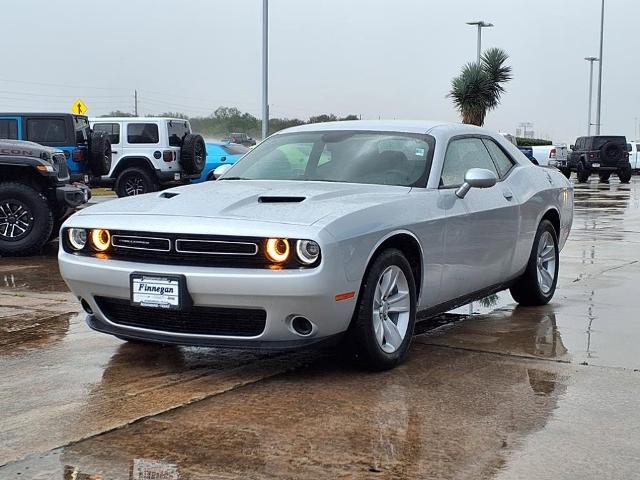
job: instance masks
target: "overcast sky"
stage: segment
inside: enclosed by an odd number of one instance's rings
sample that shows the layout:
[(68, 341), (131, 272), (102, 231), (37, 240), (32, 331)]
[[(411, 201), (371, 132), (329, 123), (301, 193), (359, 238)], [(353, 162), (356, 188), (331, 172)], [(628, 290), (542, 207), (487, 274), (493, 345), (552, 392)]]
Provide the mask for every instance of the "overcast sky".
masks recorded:
[[(397, 118), (459, 121), (447, 94), (451, 78), (476, 55), (476, 30), (464, 22), (481, 19), (494, 23), (496, 27), (484, 30), (483, 47), (498, 46), (508, 51), (515, 76), (499, 109), (487, 115), (487, 128), (514, 132), (519, 122), (534, 122), (536, 134), (571, 143), (579, 135), (586, 135), (588, 84), (588, 63), (582, 58), (598, 54), (600, 0), (270, 0), (270, 100), (272, 116), (307, 118), (318, 113), (359, 114), (365, 119)], [(261, 101), (261, 0), (111, 0), (104, 2), (81, 0), (20, 0), (3, 6), (3, 66), (0, 70), (0, 110), (69, 111), (72, 101), (81, 96), (94, 116), (118, 109), (133, 111), (133, 89), (139, 92), (141, 114), (178, 111), (193, 115), (209, 115), (218, 105), (235, 106), (259, 117)], [(640, 104), (637, 85), (640, 74), (638, 27), (640, 0), (606, 0), (602, 133), (624, 134), (636, 139)]]

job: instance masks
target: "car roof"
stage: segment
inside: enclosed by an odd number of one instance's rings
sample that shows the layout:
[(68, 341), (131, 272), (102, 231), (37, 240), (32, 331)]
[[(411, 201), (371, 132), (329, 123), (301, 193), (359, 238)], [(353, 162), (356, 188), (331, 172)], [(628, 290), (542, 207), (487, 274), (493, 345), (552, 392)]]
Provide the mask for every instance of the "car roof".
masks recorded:
[(88, 120), (95, 123), (102, 122), (116, 122), (120, 121), (141, 122), (169, 121), (167, 120), (188, 122), (188, 120), (179, 118), (167, 117), (92, 117)]
[(493, 133), (478, 127), (470, 125), (437, 121), (411, 120), (354, 120), (352, 121), (340, 121), (309, 124), (293, 127), (283, 130), (277, 133), (289, 133), (319, 131), (342, 130), (356, 130), (371, 131), (398, 132), (422, 134), (426, 134), (436, 128), (442, 133), (447, 133), (448, 130), (459, 134), (470, 133), (480, 133), (493, 134)]
[(11, 116), (15, 117), (24, 116), (37, 116), (41, 117), (56, 116), (69, 116), (89, 118), (84, 115), (80, 115), (72, 113), (60, 112), (0, 112), (0, 116)]

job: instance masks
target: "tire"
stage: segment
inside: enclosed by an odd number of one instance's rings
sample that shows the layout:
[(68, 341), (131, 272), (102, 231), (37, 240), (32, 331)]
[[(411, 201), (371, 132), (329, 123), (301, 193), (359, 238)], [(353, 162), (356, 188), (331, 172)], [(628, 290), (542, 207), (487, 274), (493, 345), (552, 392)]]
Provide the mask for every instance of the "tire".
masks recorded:
[(570, 178), (571, 176), (571, 170), (568, 168), (564, 168), (566, 169), (560, 169), (561, 173), (567, 178)]
[(611, 175), (611, 172), (609, 171), (602, 171), (604, 172), (599, 172), (599, 176), (600, 182), (604, 183), (608, 183)]
[(18, 183), (8, 182), (0, 184), (0, 256), (23, 256), (32, 254), (40, 251), (50, 238), (53, 228), (54, 219), (52, 210), (45, 196), (30, 186)]
[(88, 161), (91, 172), (96, 176), (106, 175), (110, 172), (112, 160), (112, 148), (108, 136), (103, 132), (92, 132), (90, 137), (89, 146), (89, 156)]
[(580, 161), (577, 166), (577, 177), (578, 183), (583, 183), (587, 182), (591, 173), (589, 169), (585, 166), (584, 162)]
[(122, 171), (117, 177), (114, 188), (119, 198), (143, 194), (157, 191), (159, 188), (153, 174), (146, 169), (138, 167), (131, 167)]
[[(529, 306), (538, 306), (547, 304), (553, 297), (557, 284), (559, 265), (559, 254), (557, 234), (552, 224), (547, 220), (543, 220), (540, 224), (536, 233), (531, 254), (525, 272), (510, 289), (511, 295), (520, 305)], [(547, 279), (539, 273), (538, 262), (540, 255), (545, 255), (550, 259), (553, 253), (553, 259), (541, 264), (540, 268), (547, 272)], [(548, 251), (545, 245), (553, 248)], [(549, 270), (553, 272), (552, 276)]]
[(180, 154), (180, 162), (184, 171), (188, 174), (197, 174), (201, 173), (205, 166), (207, 153), (204, 138), (200, 135), (188, 134), (184, 138)]
[[(416, 315), (416, 289), (411, 267), (403, 253), (396, 249), (389, 249), (384, 251), (375, 258), (367, 270), (361, 288), (358, 302), (348, 334), (347, 345), (350, 351), (365, 368), (378, 371), (392, 368), (401, 363), (405, 357), (412, 340)], [(397, 275), (401, 274), (391, 288), (391, 294), (386, 296), (381, 306), (375, 309), (383, 315), (376, 329), (374, 313), (374, 302), (379, 291), (379, 284), (389, 279), (388, 274)], [(397, 297), (403, 291), (409, 295), (395, 303), (387, 303), (387, 299)], [(403, 312), (394, 312), (386, 309), (395, 307), (403, 308)], [(394, 339), (390, 338), (394, 331), (397, 335)]]
[(625, 184), (630, 182), (632, 177), (632, 171), (630, 167), (625, 167), (618, 170), (617, 174), (621, 183), (625, 183)]
[(621, 160), (624, 154), (623, 146), (618, 143), (611, 142), (607, 142), (601, 147), (600, 154), (601, 158), (605, 159), (610, 162), (617, 162)]

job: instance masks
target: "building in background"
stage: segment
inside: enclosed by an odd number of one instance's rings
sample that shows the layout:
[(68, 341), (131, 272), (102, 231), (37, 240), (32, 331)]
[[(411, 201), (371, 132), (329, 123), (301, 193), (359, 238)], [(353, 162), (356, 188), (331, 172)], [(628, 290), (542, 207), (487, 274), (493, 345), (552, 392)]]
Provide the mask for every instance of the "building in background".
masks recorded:
[(516, 129), (516, 137), (523, 138), (535, 138), (534, 124), (530, 122), (521, 122)]

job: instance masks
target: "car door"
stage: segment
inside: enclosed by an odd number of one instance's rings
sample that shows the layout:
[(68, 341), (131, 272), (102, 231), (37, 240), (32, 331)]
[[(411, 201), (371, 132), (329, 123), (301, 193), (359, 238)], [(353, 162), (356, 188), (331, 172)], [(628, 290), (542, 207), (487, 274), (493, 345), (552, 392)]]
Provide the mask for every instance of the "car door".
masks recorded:
[[(511, 267), (519, 228), (519, 212), (517, 200), (506, 179), (515, 164), (493, 140), (472, 136), (452, 138), (447, 148), (442, 170), (439, 192), (439, 204), (445, 213), (444, 255), (441, 296), (441, 303), (449, 301), (472, 294), (505, 281)], [(493, 171), (500, 179), (495, 186), (483, 189), (472, 188), (463, 199), (458, 197), (455, 192), (464, 181), (465, 173), (472, 168), (483, 168)], [(508, 163), (497, 167), (488, 148), (501, 152)]]
[(97, 122), (92, 125), (93, 131), (105, 133), (108, 137), (111, 144), (112, 152), (112, 159), (110, 174), (105, 177), (109, 177), (116, 167), (119, 161), (124, 154), (122, 142), (121, 125), (116, 122)]

